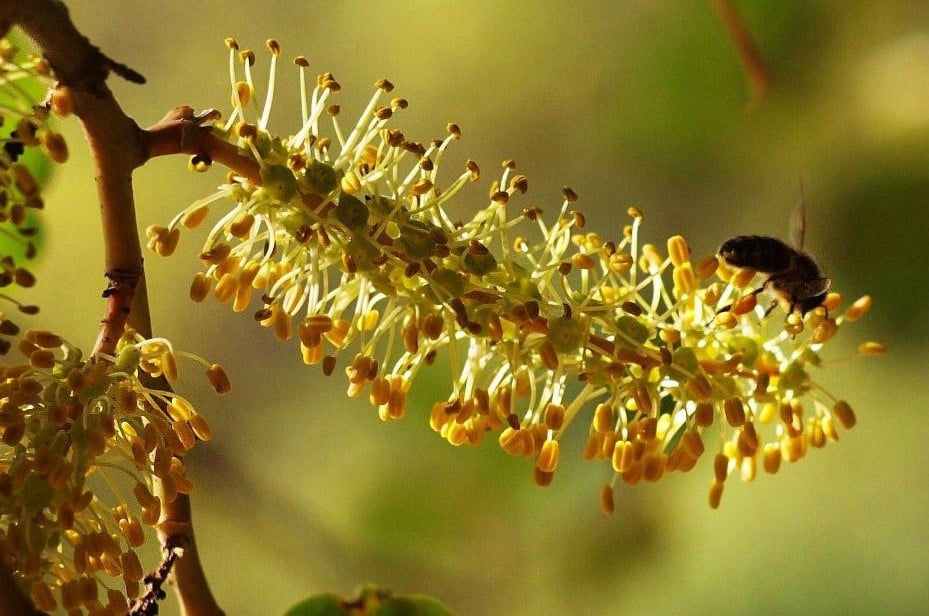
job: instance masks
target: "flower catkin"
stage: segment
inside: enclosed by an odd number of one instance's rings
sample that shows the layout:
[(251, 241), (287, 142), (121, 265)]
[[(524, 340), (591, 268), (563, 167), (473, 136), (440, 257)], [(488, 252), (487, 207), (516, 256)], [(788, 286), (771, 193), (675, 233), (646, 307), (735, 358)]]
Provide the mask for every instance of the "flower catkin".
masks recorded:
[[(752, 270), (733, 270), (713, 254), (694, 260), (685, 238), (675, 235), (662, 246), (642, 242), (643, 213), (633, 206), (618, 238), (610, 239), (586, 228), (585, 216), (574, 208), (579, 197), (567, 186), (555, 215), (547, 219), (539, 208), (517, 203), (529, 184), (512, 161), (505, 161), (499, 179), (491, 181), (486, 200), (469, 221), (456, 220), (446, 208), (481, 171), (470, 159), (457, 173), (439, 173), (448, 146), (462, 134), (453, 123), (441, 138), (425, 144), (411, 140), (393, 124), (408, 102), (388, 97), (394, 86), (384, 79), (350, 130), (340, 125), (339, 107), (330, 101), (341, 88), (330, 73), (319, 74), (312, 89), (307, 84), (307, 61), (298, 56), (303, 121), (294, 134), (282, 138), (269, 130), (275, 66), (263, 104), (250, 73), (256, 56), (229, 39), (233, 113), (212, 130), (238, 146), (240, 154), (260, 166), (261, 183), (231, 172), (215, 193), (190, 205), (166, 226), (148, 230), (153, 250), (176, 246), (178, 230), (204, 221), (206, 208), (221, 211), (199, 254), (205, 270), (196, 275), (190, 295), (199, 302), (210, 295), (240, 311), (253, 309), (255, 320), (283, 341), (297, 336), (303, 361), (331, 374), (342, 365), (351, 398), (366, 396), (385, 422), (405, 415), (411, 387), (423, 371), (447, 373), (450, 393), (428, 412), (429, 425), (453, 445), (476, 444), (492, 433), (506, 452), (534, 459), (534, 479), (542, 486), (551, 482), (562, 455), (557, 440), (576, 422), (589, 432), (583, 456), (612, 466), (613, 479), (600, 497), (609, 512), (615, 483), (656, 482), (674, 471), (690, 471), (708, 448), (716, 457), (709, 504), (718, 506), (725, 480), (734, 472), (748, 482), (760, 467), (769, 473), (838, 437), (837, 425), (849, 429), (855, 421), (849, 404), (828, 394), (811, 379), (824, 345), (871, 302), (859, 300), (843, 314), (841, 295), (831, 292), (821, 308), (785, 320), (765, 316), (752, 291), (760, 283)], [(708, 428), (721, 434), (719, 448), (704, 445)], [(281, 48), (269, 43), (275, 65)]]
[[(17, 578), (39, 609), (49, 611), (61, 608), (71, 613), (99, 613), (102, 605), (114, 613), (126, 613), (129, 603), (140, 596), (144, 569), (137, 551), (151, 534), (146, 529), (159, 523), (164, 504), (193, 489), (180, 457), (198, 441), (210, 439), (210, 427), (185, 398), (145, 386), (143, 380), (164, 374), (167, 367), (177, 371), (174, 347), (164, 339), (144, 339), (128, 330), (119, 341), (115, 356), (85, 360), (81, 351), (47, 330), (28, 330), (18, 339), (17, 348), (25, 358), (25, 363), (0, 365), (0, 548)], [(162, 483), (157, 496), (152, 483)]]

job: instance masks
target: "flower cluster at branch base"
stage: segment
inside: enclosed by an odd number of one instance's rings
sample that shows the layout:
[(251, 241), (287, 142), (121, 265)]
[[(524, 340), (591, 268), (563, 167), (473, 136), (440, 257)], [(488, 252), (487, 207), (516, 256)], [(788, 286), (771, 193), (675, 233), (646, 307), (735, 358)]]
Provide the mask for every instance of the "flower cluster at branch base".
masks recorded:
[[(380, 100), (393, 87), (384, 79), (350, 131), (343, 131), (330, 98), (340, 89), (330, 73), (319, 76), (311, 92), (306, 87), (306, 60), (298, 56), (303, 117), (297, 133), (283, 138), (268, 131), (278, 45), (270, 40), (272, 80), (262, 106), (250, 73), (256, 56), (229, 40), (233, 115), (214, 129), (261, 169), (261, 184), (231, 171), (217, 192), (189, 206), (165, 227), (149, 227), (150, 248), (165, 256), (176, 249), (181, 227), (196, 228), (214, 207), (223, 210), (200, 255), (205, 268), (192, 282), (191, 297), (200, 302), (210, 295), (242, 312), (261, 296), (255, 319), (283, 341), (297, 333), (303, 361), (332, 374), (343, 356), (350, 397), (367, 396), (384, 421), (404, 416), (411, 384), (426, 370), (434, 383), (446, 369), (450, 392), (429, 411), (430, 425), (453, 445), (477, 444), (492, 432), (507, 453), (533, 458), (536, 483), (550, 484), (560, 459), (560, 437), (576, 422), (589, 433), (583, 457), (607, 462), (614, 476), (602, 493), (603, 509), (612, 512), (615, 483), (655, 482), (672, 471), (690, 471), (705, 451), (704, 434), (713, 424), (719, 436), (709, 503), (716, 508), (730, 473), (751, 481), (759, 467), (771, 472), (838, 437), (838, 425), (848, 429), (856, 422), (850, 406), (816, 386), (810, 372), (820, 365), (820, 351), (845, 323), (859, 318), (871, 304), (866, 296), (839, 315), (842, 297), (832, 292), (822, 308), (780, 322), (755, 306), (755, 271), (729, 269), (713, 254), (694, 262), (683, 236), (669, 238), (665, 250), (639, 239), (643, 216), (635, 207), (615, 241), (587, 230), (584, 215), (571, 209), (578, 197), (567, 187), (554, 221), (547, 223), (537, 207), (515, 205), (529, 183), (508, 160), (482, 208), (468, 221), (453, 220), (445, 206), (468, 182), (478, 179), (478, 166), (470, 161), (445, 184), (439, 176), (439, 161), (460, 130), (452, 124), (444, 138), (422, 146), (389, 124), (407, 104), (404, 99)], [(211, 160), (207, 152), (191, 159), (193, 169), (204, 170)], [(863, 352), (880, 355), (884, 347), (868, 342)], [(240, 59), (245, 79), (237, 78)]]
[[(210, 439), (210, 427), (185, 398), (143, 384), (164, 375), (169, 381), (176, 379), (178, 353), (166, 339), (145, 340), (128, 330), (118, 343), (116, 356), (86, 360), (80, 351), (50, 331), (30, 330), (18, 340), (17, 349), (26, 357), (24, 364), (0, 365), (0, 553), (38, 609), (50, 612), (60, 607), (70, 614), (126, 614), (132, 601), (141, 595), (144, 570), (137, 550), (148, 540), (148, 527), (158, 525), (164, 502), (153, 494), (153, 482), (160, 482), (164, 500), (169, 501), (194, 489), (185, 472), (182, 456), (200, 440)], [(229, 382), (219, 365), (207, 367), (208, 378), (218, 392), (229, 390)]]

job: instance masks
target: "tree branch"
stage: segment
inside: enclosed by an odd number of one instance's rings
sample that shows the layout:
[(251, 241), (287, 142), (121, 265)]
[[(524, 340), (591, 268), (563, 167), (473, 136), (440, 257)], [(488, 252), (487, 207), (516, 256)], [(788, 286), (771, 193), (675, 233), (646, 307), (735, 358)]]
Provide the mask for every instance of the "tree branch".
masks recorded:
[(218, 163), (257, 184), (262, 184), (259, 163), (252, 158), (243, 155), (235, 145), (216, 135), (211, 128), (202, 124), (219, 116), (216, 110), (207, 110), (196, 116), (191, 107), (183, 106), (172, 110), (162, 119), (147, 130), (149, 140), (149, 153), (150, 157), (182, 153), (207, 156), (210, 161)]
[(107, 57), (73, 26), (66, 6), (58, 0), (25, 1), (21, 0), (0, 0), (0, 24), (4, 33), (12, 23), (21, 26), (43, 51), (57, 78), (63, 83), (81, 89), (91, 89), (104, 84), (107, 74), (111, 71), (131, 82), (145, 83), (144, 77), (132, 69)]
[(199, 556), (195, 540), (190, 500), (188, 494), (178, 494), (173, 502), (164, 504), (162, 510), (162, 518), (158, 526), (159, 537), (165, 549), (170, 551), (183, 550), (183, 555), (174, 564), (173, 574), (178, 595), (183, 598), (182, 606), (184, 614), (188, 616), (221, 616), (223, 613), (216, 604), (211, 594)]
[[(152, 328), (145, 284), (140, 240), (136, 221), (131, 172), (150, 158), (152, 139), (120, 107), (105, 82), (110, 71), (137, 83), (145, 82), (141, 75), (106, 56), (75, 28), (64, 4), (55, 0), (36, 0), (22, 1), (0, 0), (0, 26), (16, 24), (32, 37), (44, 54), (61, 85), (68, 87), (72, 94), (75, 114), (82, 122), (97, 172), (96, 178), (104, 242), (107, 307), (93, 354), (112, 353), (127, 323), (146, 337), (151, 336)], [(182, 613), (192, 616), (211, 616), (223, 614), (212, 596), (195, 549), (189, 499), (179, 496), (174, 503), (164, 505), (158, 535), (166, 548), (183, 547), (185, 553), (173, 566)], [(16, 594), (3, 591), (3, 600), (10, 602), (11, 610), (3, 614), (33, 614), (27, 598), (25, 607), (18, 607)], [(0, 567), (0, 584), (4, 584), (3, 571)]]

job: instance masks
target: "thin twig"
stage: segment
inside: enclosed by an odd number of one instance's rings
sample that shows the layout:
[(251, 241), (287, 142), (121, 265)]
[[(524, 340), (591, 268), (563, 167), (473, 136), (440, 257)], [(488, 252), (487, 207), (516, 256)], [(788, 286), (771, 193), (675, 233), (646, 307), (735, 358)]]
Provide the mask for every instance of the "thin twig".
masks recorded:
[(165, 553), (165, 559), (156, 571), (147, 575), (144, 580), (148, 591), (132, 608), (127, 616), (155, 616), (159, 613), (158, 602), (164, 599), (166, 594), (163, 587), (167, 582), (170, 574), (178, 559), (183, 556), (184, 550), (180, 548), (166, 548)]
[(757, 108), (763, 101), (771, 84), (771, 76), (761, 53), (756, 46), (741, 17), (736, 9), (729, 0), (713, 0), (714, 6), (740, 59), (750, 90), (750, 108)]
[(147, 129), (150, 157), (183, 153), (194, 155), (206, 155), (211, 161), (224, 166), (255, 184), (261, 184), (260, 167), (253, 158), (243, 155), (235, 145), (215, 134), (212, 128), (204, 123), (218, 116), (218, 112), (211, 109), (195, 116), (192, 107), (182, 106), (172, 110), (158, 122)]

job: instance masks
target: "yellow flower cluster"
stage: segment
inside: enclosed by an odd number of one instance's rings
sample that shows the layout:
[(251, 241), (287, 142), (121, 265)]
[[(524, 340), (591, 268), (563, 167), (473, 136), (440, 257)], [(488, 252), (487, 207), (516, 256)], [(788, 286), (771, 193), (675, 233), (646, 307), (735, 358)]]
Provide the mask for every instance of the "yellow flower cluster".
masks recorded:
[[(446, 137), (426, 145), (409, 140), (389, 123), (407, 104), (404, 99), (380, 100), (393, 87), (384, 79), (350, 131), (343, 131), (330, 99), (340, 88), (330, 73), (320, 74), (312, 91), (306, 91), (306, 59), (298, 59), (304, 122), (293, 136), (277, 137), (268, 128), (279, 45), (271, 40), (272, 75), (264, 105), (259, 105), (250, 70), (256, 57), (229, 40), (233, 115), (213, 129), (261, 167), (261, 183), (231, 172), (217, 192), (185, 209), (166, 226), (149, 228), (150, 247), (165, 256), (176, 249), (181, 227), (196, 228), (218, 202), (223, 213), (208, 235), (200, 257), (206, 269), (195, 276), (190, 295), (198, 302), (211, 295), (243, 312), (261, 295), (255, 318), (284, 341), (297, 332), (303, 360), (333, 374), (340, 356), (351, 355), (345, 367), (350, 397), (366, 395), (384, 421), (404, 416), (411, 383), (443, 354), (450, 366), (449, 395), (431, 408), (429, 424), (453, 445), (478, 443), (491, 431), (508, 454), (533, 457), (536, 483), (551, 483), (560, 458), (559, 437), (588, 409), (586, 458), (608, 461), (615, 477), (602, 493), (603, 509), (611, 512), (613, 484), (657, 481), (669, 471), (689, 471), (704, 452), (704, 431), (715, 423), (721, 435), (709, 501), (717, 507), (726, 478), (736, 470), (745, 481), (753, 478), (759, 465), (769, 472), (838, 436), (836, 424), (849, 428), (855, 423), (850, 406), (818, 388), (809, 376), (822, 348), (844, 323), (860, 317), (871, 303), (864, 297), (839, 316), (841, 297), (832, 292), (821, 307), (779, 323), (755, 306), (755, 271), (730, 269), (713, 254), (694, 262), (683, 236), (669, 238), (665, 250), (641, 241), (642, 212), (632, 207), (620, 238), (611, 241), (587, 230), (584, 215), (572, 209), (578, 196), (565, 187), (561, 208), (549, 224), (536, 207), (513, 208), (529, 183), (510, 160), (471, 221), (455, 221), (444, 207), (479, 170), (472, 161), (443, 185), (438, 162), (461, 130), (450, 124)], [(191, 165), (200, 171), (209, 158), (195, 155)]]
[[(210, 439), (210, 427), (183, 397), (142, 384), (163, 375), (170, 381), (177, 377), (177, 353), (166, 339), (145, 340), (129, 331), (120, 339), (116, 356), (85, 360), (80, 351), (49, 331), (30, 330), (18, 339), (17, 348), (26, 359), (25, 363), (0, 366), (0, 553), (11, 565), (15, 574), (38, 608), (49, 612), (59, 607), (71, 614), (126, 614), (131, 601), (140, 596), (144, 570), (136, 550), (146, 542), (146, 527), (159, 523), (163, 499), (170, 501), (193, 488), (180, 457), (198, 441)], [(228, 381), (218, 364), (208, 367), (208, 376), (217, 391), (228, 390)], [(153, 495), (153, 481), (160, 481), (162, 498)]]
[[(54, 162), (63, 163), (69, 157), (65, 139), (47, 125), (51, 112), (64, 116), (70, 113), (72, 105), (69, 91), (63, 87), (46, 97), (46, 91), (52, 84), (50, 67), (44, 59), (26, 54), (7, 38), (0, 38), (0, 237), (4, 238), (0, 258), (0, 289), (14, 284), (23, 287), (32, 287), (36, 281), (33, 272), (20, 261), (20, 257), (31, 260), (36, 254), (34, 238), (39, 231), (35, 217), (31, 213), (44, 208), (40, 184), (23, 155), (35, 147)], [(38, 312), (37, 306), (23, 305), (5, 296), (23, 312), (29, 314)], [(0, 338), (0, 354), (7, 353), (11, 343), (5, 338)], [(4, 331), (0, 331), (0, 335), (10, 335)]]

